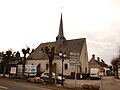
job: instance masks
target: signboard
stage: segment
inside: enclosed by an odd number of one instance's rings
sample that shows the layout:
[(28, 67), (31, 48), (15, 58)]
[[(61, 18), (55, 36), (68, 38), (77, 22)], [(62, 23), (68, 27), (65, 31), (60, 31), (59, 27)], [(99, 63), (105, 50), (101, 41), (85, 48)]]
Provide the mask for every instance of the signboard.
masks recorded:
[(69, 61), (70, 65), (75, 65), (80, 66), (81, 65), (80, 58), (80, 53), (70, 52), (70, 60)]
[(16, 67), (11, 67), (10, 70), (10, 74), (16, 74)]
[[(36, 75), (37, 71), (36, 65), (25, 65), (25, 75)], [(17, 70), (18, 75), (22, 75), (22, 74), (23, 70), (22, 72), (23, 68), (23, 65), (18, 65), (18, 72)]]
[(79, 56), (80, 54), (79, 53), (71, 52), (70, 51), (70, 55), (73, 56)]
[(69, 61), (70, 65), (74, 65), (75, 67), (75, 65), (79, 66), (82, 65), (80, 61)]
[(77, 80), (76, 82), (77, 76), (76, 77), (77, 70), (77, 66), (81, 66), (80, 57), (80, 53), (70, 52), (70, 60), (69, 61), (70, 65), (75, 66), (75, 88), (76, 86)]

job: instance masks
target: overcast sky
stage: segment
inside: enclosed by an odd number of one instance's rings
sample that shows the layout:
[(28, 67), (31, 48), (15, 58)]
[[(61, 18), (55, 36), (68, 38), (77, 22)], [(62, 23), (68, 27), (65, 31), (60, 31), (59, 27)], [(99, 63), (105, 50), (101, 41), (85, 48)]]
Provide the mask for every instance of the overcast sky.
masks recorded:
[(105, 60), (106, 63), (110, 64), (110, 62), (112, 58), (117, 56), (118, 52), (118, 48), (120, 45), (120, 0), (0, 0), (0, 51), (4, 51), (10, 49), (11, 47), (13, 51), (21, 51), (21, 49), (26, 47), (26, 45), (30, 47), (31, 48), (36, 48), (40, 43), (47, 42), (51, 42), (55, 41), (56, 37), (58, 34), (60, 19), (60, 15), (62, 11), (63, 17), (63, 22), (64, 34), (67, 40), (72, 39), (82, 38), (86, 38), (89, 58), (90, 60), (93, 53), (94, 54)]

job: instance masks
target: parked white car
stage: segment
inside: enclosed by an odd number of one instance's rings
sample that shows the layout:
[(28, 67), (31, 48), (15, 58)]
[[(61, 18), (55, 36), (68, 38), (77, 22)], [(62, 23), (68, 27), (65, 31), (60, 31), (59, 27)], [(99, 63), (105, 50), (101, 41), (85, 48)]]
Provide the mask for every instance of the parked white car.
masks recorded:
[(101, 77), (99, 75), (100, 69), (96, 68), (90, 68), (90, 79), (99, 79), (100, 81)]
[[(57, 77), (55, 76), (55, 73), (52, 72), (52, 81), (55, 82), (56, 79), (57, 83), (61, 83), (62, 80), (62, 76), (57, 76)], [(48, 72), (44, 72), (41, 74), (41, 79), (43, 79), (46, 82), (49, 81), (49, 73)], [(65, 81), (65, 77), (63, 77), (63, 82)], [(56, 78), (55, 78), (56, 77)]]

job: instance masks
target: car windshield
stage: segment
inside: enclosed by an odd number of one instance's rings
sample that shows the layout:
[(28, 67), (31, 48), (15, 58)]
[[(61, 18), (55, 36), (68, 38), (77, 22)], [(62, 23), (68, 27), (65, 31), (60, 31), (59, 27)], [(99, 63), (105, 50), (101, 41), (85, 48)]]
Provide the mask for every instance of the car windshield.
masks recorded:
[(53, 76), (55, 76), (55, 73), (52, 73)]
[(49, 73), (45, 73), (43, 74), (49, 76)]
[[(49, 73), (45, 72), (43, 75), (49, 76)], [(52, 73), (52, 76), (55, 76), (55, 73)]]

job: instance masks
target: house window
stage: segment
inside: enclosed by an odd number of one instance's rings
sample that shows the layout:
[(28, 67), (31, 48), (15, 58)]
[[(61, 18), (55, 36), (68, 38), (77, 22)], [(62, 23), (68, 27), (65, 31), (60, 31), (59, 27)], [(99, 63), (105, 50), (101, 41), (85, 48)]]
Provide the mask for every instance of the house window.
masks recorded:
[(56, 65), (58, 64), (54, 63), (53, 68), (53, 72), (56, 73)]
[(40, 67), (41, 69), (41, 65), (40, 62), (37, 66), (37, 75), (40, 76), (41, 75), (41, 71)]
[(37, 66), (38, 71), (40, 71), (41, 66), (40, 62)]
[(48, 64), (46, 64), (46, 70), (48, 70)]
[(65, 64), (65, 69), (68, 69), (68, 64)]
[(54, 68), (56, 68), (56, 63), (54, 63)]
[(80, 70), (80, 72), (82, 72), (82, 68), (83, 67), (79, 66)]
[(85, 72), (87, 73), (87, 68), (85, 68)]

